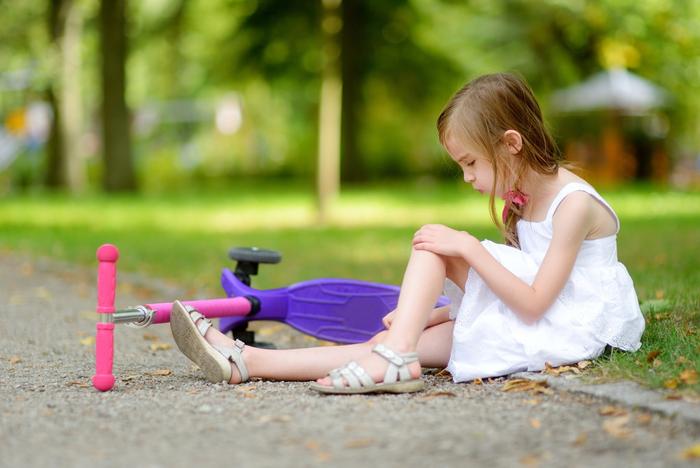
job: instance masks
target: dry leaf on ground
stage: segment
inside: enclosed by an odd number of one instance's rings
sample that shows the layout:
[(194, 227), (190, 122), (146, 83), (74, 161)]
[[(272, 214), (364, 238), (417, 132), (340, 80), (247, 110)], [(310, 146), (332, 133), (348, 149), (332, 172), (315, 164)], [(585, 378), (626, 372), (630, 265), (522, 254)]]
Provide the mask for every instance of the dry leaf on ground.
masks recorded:
[(367, 447), (371, 445), (375, 442), (375, 440), (371, 438), (365, 438), (361, 439), (357, 439), (351, 440), (345, 443), (345, 447), (348, 448), (363, 448)]
[(621, 407), (611, 405), (607, 405), (599, 408), (599, 414), (603, 416), (623, 416), (628, 414), (627, 410)]
[(157, 369), (157, 370), (145, 373), (148, 375), (155, 376), (167, 376), (172, 374), (172, 371), (169, 369)]
[(614, 417), (603, 422), (602, 428), (609, 434), (617, 438), (622, 438), (622, 439), (630, 437), (632, 433), (631, 429), (626, 425), (629, 421), (629, 415), (620, 416)]
[(675, 389), (678, 387), (679, 383), (677, 379), (673, 378), (674, 379), (669, 379), (665, 381), (664, 382), (664, 387), (668, 389)]
[(648, 353), (646, 357), (647, 362), (650, 363), (654, 362), (655, 359), (660, 355), (661, 351), (657, 349), (658, 350), (653, 350)]
[(65, 385), (70, 386), (76, 386), (82, 388), (88, 388), (89, 386), (90, 385), (86, 382), (77, 380), (74, 380), (69, 382)]
[(505, 382), (501, 389), (503, 392), (519, 392), (528, 391), (535, 393), (552, 394), (553, 392), (548, 386), (547, 381), (537, 381), (525, 379), (512, 379)]
[(95, 337), (93, 336), (89, 336), (79, 340), (81, 345), (88, 346), (90, 346), (95, 344)]
[(577, 367), (580, 369), (584, 369), (591, 365), (591, 361), (587, 360), (585, 360), (577, 363)]
[(573, 446), (579, 447), (583, 445), (587, 442), (588, 436), (587, 432), (581, 432), (572, 443)]
[(543, 371), (544, 373), (552, 375), (559, 375), (568, 372), (572, 372), (576, 374), (580, 374), (580, 369), (577, 367), (563, 365), (565, 366), (553, 367), (549, 362), (545, 362), (545, 368)]
[(22, 362), (22, 359), (18, 356), (11, 356), (9, 359), (9, 363), (13, 365), (18, 363)]
[(679, 374), (679, 378), (684, 384), (689, 385), (693, 385), (698, 383), (698, 372), (694, 369), (688, 369), (683, 371)]
[(160, 338), (157, 335), (149, 333), (144, 333), (143, 335), (143, 339), (147, 341), (156, 341)]
[(160, 342), (150, 343), (149, 348), (150, 350), (156, 352), (154, 351), (159, 351), (168, 350), (172, 348), (172, 345), (168, 343)]
[(692, 446), (691, 446), (684, 450), (682, 454), (682, 458), (686, 460), (696, 459), (700, 459), (700, 443), (698, 443)]
[(435, 391), (437, 392), (433, 392), (429, 393), (416, 397), (416, 400), (421, 401), (430, 400), (435, 398), (444, 397), (454, 397), (458, 396), (453, 392), (447, 391)]
[(520, 463), (527, 466), (534, 466), (539, 465), (539, 464), (541, 460), (541, 456), (537, 454), (528, 454), (520, 458)]

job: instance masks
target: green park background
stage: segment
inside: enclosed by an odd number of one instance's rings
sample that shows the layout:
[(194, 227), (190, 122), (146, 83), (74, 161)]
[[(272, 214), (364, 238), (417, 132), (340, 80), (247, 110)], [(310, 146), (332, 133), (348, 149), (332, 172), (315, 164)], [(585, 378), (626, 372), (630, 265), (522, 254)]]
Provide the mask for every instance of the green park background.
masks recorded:
[[(526, 0), (305, 0), (299, 1), (187, 0), (59, 0), (28, 2), (0, 1), (0, 252), (36, 258), (46, 257), (91, 267), (99, 244), (111, 242), (121, 248), (120, 269), (176, 282), (183, 290), (222, 294), (218, 284), (220, 268), (233, 265), (226, 253), (231, 246), (257, 246), (281, 251), (282, 264), (263, 267), (254, 284), (261, 288), (283, 286), (315, 277), (344, 277), (399, 284), (415, 229), (425, 223), (442, 223), (499, 241), (488, 215), (487, 202), (465, 185), (436, 139), (435, 120), (444, 103), (465, 81), (483, 73), (509, 70), (526, 78), (539, 98), (549, 126), (567, 156), (581, 146), (613, 159), (577, 160), (581, 174), (594, 182), (620, 215), (619, 256), (632, 275), (648, 325), (638, 353), (613, 352), (596, 361), (589, 375), (596, 378), (629, 378), (668, 392), (671, 398), (698, 398), (700, 359), (700, 35), (700, 2), (675, 0), (530, 1)], [(575, 109), (557, 104), (557, 97), (597, 77), (622, 72), (646, 83), (659, 99), (635, 108), (615, 105)]]

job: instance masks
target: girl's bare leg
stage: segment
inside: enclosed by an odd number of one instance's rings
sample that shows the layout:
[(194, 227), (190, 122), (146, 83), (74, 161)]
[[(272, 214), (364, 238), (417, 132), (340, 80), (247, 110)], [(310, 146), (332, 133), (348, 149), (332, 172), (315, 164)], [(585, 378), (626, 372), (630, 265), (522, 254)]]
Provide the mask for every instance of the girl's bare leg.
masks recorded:
[[(445, 278), (449, 275), (457, 284), (465, 284), (468, 268), (466, 262), (445, 258), (432, 252), (413, 249), (404, 275), (394, 319), (389, 329), (381, 342), (398, 353), (415, 351), (420, 337), (426, 326), (428, 318), (443, 288)], [(361, 359), (353, 358), (377, 383), (382, 381), (388, 365), (384, 359), (374, 353), (369, 352)], [(420, 374), (421, 367), (420, 363), (409, 364), (409, 370), (413, 378), (417, 378)], [(331, 385), (330, 378), (326, 377), (318, 381), (324, 385)]]
[[(242, 354), (252, 376), (283, 380), (311, 380), (326, 376), (329, 371), (355, 360), (377, 382), (382, 382), (387, 366), (386, 360), (371, 352), (372, 347), (380, 341), (398, 353), (416, 351), (421, 336), (425, 329), (428, 317), (442, 290), (447, 275), (458, 285), (464, 285), (469, 267), (465, 262), (448, 259), (428, 251), (412, 250), (404, 276), (394, 319), (389, 329), (372, 342), (352, 345), (288, 350), (269, 350), (247, 347)], [(449, 340), (437, 331), (431, 331), (423, 345), (422, 352), (428, 360), (446, 364), (449, 357), (449, 348), (444, 349), (444, 342), (451, 342), (451, 324)], [(232, 340), (211, 327), (204, 338), (212, 344), (231, 346)], [(420, 375), (422, 360), (418, 349), (420, 362), (409, 364), (409, 370), (414, 379)], [(450, 321), (428, 329), (445, 330)], [(231, 383), (236, 383), (239, 378), (235, 366)], [(320, 384), (330, 385), (330, 378), (319, 379)], [(435, 355), (430, 354), (430, 346), (439, 347)], [(440, 336), (442, 341), (434, 340), (433, 336)]]
[[(280, 350), (271, 350), (246, 346), (242, 354), (251, 377), (258, 377), (275, 380), (298, 380), (307, 381), (324, 377), (330, 370), (341, 366), (352, 360), (359, 360), (369, 355), (372, 347), (383, 340), (387, 332), (382, 332), (369, 342), (349, 345)], [(445, 367), (449, 359), (451, 346), (453, 322), (449, 321), (424, 330), (419, 339), (417, 349), (420, 362), (429, 367)], [(232, 340), (212, 327), (207, 332), (204, 338), (211, 343), (223, 346), (233, 346)], [(230, 383), (239, 383), (240, 376), (236, 367), (232, 366), (232, 377)]]

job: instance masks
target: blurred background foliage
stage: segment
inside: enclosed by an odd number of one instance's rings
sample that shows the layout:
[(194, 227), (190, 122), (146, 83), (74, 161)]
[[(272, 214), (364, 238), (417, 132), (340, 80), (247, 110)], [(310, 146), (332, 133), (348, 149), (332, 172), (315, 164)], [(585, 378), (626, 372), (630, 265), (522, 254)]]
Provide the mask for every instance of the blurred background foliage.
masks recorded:
[[(344, 183), (422, 176), (456, 176), (438, 144), (433, 123), (443, 104), (458, 87), (478, 74), (511, 70), (524, 76), (536, 91), (552, 129), (564, 148), (582, 132), (608, 125), (600, 115), (575, 120), (573, 125), (550, 105), (552, 94), (603, 70), (625, 68), (668, 92), (669, 104), (652, 112), (656, 122), (661, 122), (664, 155), (669, 163), (656, 180), (674, 180), (673, 167), (696, 172), (700, 143), (700, 2), (680, 0), (469, 0), (324, 0), (338, 11), (338, 18), (323, 17), (324, 1), (236, 0), (187, 1), (183, 0), (53, 0), (30, 2), (0, 1), (0, 113), (4, 124), (0, 142), (0, 190), (4, 192), (50, 186), (79, 192), (92, 189), (163, 190), (181, 184), (230, 184), (239, 177), (283, 177), (313, 181), (317, 165), (320, 93), (323, 66), (323, 29), (334, 35), (342, 89), (341, 176)], [(101, 66), (120, 57), (104, 43), (107, 29), (126, 38), (124, 97), (130, 134), (110, 144), (104, 137), (105, 73)], [(105, 146), (124, 142), (128, 148), (111, 157), (132, 160), (137, 184), (105, 182)], [(123, 5), (124, 26), (106, 16), (113, 5)], [(59, 162), (51, 156), (58, 147), (72, 163)], [(57, 120), (69, 135), (55, 143)], [(632, 178), (651, 177), (649, 171), (633, 171)], [(696, 183), (698, 179), (685, 177), (679, 182)], [(612, 178), (626, 181), (625, 173)]]

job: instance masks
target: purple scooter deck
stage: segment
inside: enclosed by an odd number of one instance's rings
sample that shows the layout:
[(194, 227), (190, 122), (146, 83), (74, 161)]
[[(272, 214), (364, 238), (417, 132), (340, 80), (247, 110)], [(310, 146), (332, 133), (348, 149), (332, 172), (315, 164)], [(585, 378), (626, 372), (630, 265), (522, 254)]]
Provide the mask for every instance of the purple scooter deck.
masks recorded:
[[(247, 286), (239, 281), (230, 270), (224, 269), (222, 273), (222, 285), (229, 297), (248, 295), (257, 297), (261, 303), (260, 311), (253, 316), (224, 318), (220, 319), (220, 328), (222, 332), (227, 332), (251, 320), (273, 320), (283, 322), (305, 333), (320, 339), (341, 343), (354, 343), (366, 341), (384, 329), (381, 319), (396, 307), (400, 290), (398, 286), (347, 279), (319, 279), (302, 282), (283, 288), (268, 290), (256, 290)], [(446, 305), (450, 302), (447, 298), (441, 297), (436, 306)]]

